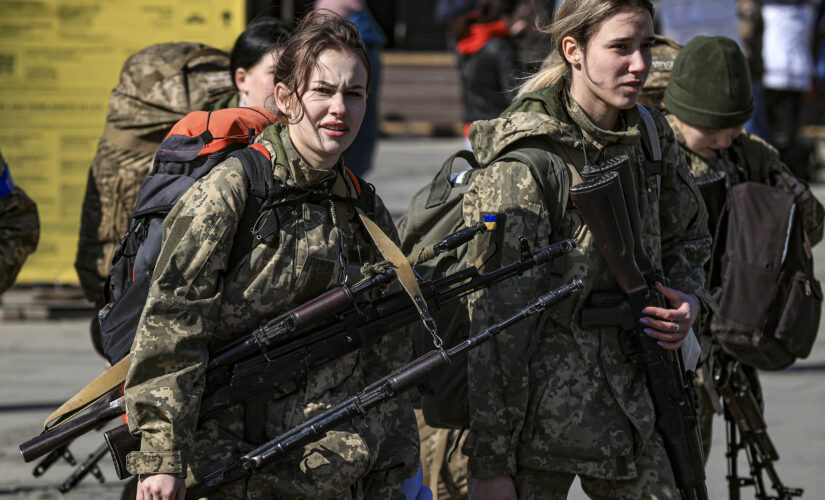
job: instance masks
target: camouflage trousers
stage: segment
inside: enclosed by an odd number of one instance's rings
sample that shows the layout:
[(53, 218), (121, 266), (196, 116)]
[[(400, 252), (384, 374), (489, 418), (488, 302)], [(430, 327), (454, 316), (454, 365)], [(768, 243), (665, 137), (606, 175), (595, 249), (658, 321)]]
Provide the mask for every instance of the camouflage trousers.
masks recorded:
[(433, 494), (433, 500), (455, 500), (468, 498), (467, 473), (467, 457), (460, 452), (466, 438), (466, 432), (458, 430), (433, 428), (425, 424), (421, 410), (415, 409), (421, 445), (420, 452), (424, 475), (423, 484), (429, 487)]
[[(596, 500), (649, 500), (680, 499), (680, 494), (675, 485), (675, 481), (661, 437), (656, 432), (635, 464), (639, 473), (637, 478), (629, 480), (609, 480), (579, 475), (582, 488), (589, 497)], [(565, 500), (576, 475), (571, 473), (552, 472), (529, 469), (519, 469), (515, 478), (515, 484), (519, 500)]]

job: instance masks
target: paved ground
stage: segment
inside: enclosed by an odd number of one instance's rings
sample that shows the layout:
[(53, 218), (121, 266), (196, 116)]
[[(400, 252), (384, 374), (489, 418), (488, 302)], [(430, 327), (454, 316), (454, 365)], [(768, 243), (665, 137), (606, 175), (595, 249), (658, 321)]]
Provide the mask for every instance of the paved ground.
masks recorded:
[[(86, 318), (48, 321), (0, 322), (0, 498), (39, 499), (61, 498), (57, 488), (73, 469), (65, 464), (57, 464), (42, 478), (31, 477), (32, 464), (25, 464), (18, 453), (17, 445), (37, 433), (43, 420), (55, 407), (103, 370), (102, 362), (90, 349)], [(825, 476), (822, 472), (825, 461), (825, 381), (825, 335), (820, 335), (812, 355), (787, 371), (761, 374), (767, 401), (766, 418), (771, 436), (781, 456), (776, 468), (786, 484), (806, 488), (805, 498), (816, 499), (825, 498)], [(402, 214), (412, 194), (431, 179), (443, 160), (463, 144), (460, 140), (452, 139), (390, 140), (380, 142), (376, 170), (367, 177), (378, 189), (394, 216)], [(711, 499), (726, 498), (724, 446), (725, 440), (722, 420), (718, 419), (708, 469), (708, 482)], [(114, 472), (107, 457), (101, 467), (107, 482), (100, 486), (90, 476), (66, 497), (70, 498), (106, 500), (119, 498), (120, 484), (114, 480)], [(81, 461), (102, 442), (101, 435), (94, 433), (72, 446), (72, 451)], [(825, 282), (825, 245), (815, 249), (819, 279)], [(12, 291), (3, 298), (7, 301), (23, 300), (27, 295)], [(814, 188), (819, 199), (825, 199), (825, 185), (819, 184)], [(571, 499), (586, 498), (577, 486), (570, 494)], [(753, 498), (746, 489), (741, 498)]]

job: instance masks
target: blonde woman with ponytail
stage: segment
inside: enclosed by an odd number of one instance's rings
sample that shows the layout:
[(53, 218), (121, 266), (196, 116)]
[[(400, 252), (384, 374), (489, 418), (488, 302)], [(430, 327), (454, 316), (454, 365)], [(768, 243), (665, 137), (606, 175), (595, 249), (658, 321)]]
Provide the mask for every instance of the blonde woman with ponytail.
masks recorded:
[[(519, 260), (521, 234), (536, 247), (564, 238), (576, 239), (578, 247), (550, 267), (473, 296), (469, 301), (473, 332), (508, 314), (527, 298), (577, 277), (586, 284), (581, 295), (532, 323), (523, 322), (469, 354), (470, 427), (463, 451), (468, 457), (472, 499), (564, 499), (577, 475), (586, 494), (597, 499), (663, 499), (680, 497), (663, 443), (654, 428), (655, 414), (640, 363), (632, 355), (635, 329), (621, 326), (613, 316), (599, 324), (581, 324), (582, 311), (596, 306), (622, 308), (623, 296), (581, 216), (571, 204), (562, 205), (564, 184), (574, 183), (574, 171), (623, 155), (630, 157), (641, 216), (642, 238), (646, 252), (669, 284), (656, 286), (669, 306), (629, 312), (664, 349), (678, 349), (706, 311), (710, 300), (704, 285), (703, 267), (710, 249), (706, 209), (666, 120), (656, 111), (648, 110), (655, 128), (650, 134), (661, 149), (660, 172), (646, 168), (642, 136), (648, 137), (636, 101), (650, 69), (654, 10), (649, 0), (565, 0), (559, 7), (554, 21), (545, 31), (553, 37), (558, 62), (543, 69), (524, 84), (517, 99), (497, 120), (475, 122), (469, 136), (479, 162), (487, 167), (476, 176), (464, 199), (463, 211), (468, 224), (486, 217), (495, 227), (469, 250), (468, 261), (480, 262), (482, 268)], [(550, 192), (543, 192), (526, 162), (547, 152), (554, 161), (543, 183)], [(524, 148), (523, 161), (493, 161), (510, 151)]]

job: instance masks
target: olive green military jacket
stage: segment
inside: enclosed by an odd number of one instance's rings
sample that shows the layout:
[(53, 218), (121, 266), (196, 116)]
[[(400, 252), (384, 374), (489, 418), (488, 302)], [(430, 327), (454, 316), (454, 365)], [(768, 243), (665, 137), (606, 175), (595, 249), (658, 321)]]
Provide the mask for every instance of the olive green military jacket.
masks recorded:
[[(19, 188), (15, 187), (10, 193), (0, 198), (0, 294), (6, 291), (14, 282), (28, 255), (35, 250), (39, 239), (39, 221), (36, 204)], [(0, 156), (0, 169), (7, 169)]]
[[(242, 440), (244, 413), (240, 404), (199, 423), (198, 419), (209, 347), (220, 345), (336, 285), (342, 267), (341, 256), (355, 266), (361, 261), (377, 261), (377, 251), (367, 240), (348, 204), (336, 203), (335, 217), (341, 222), (334, 225), (329, 205), (303, 204), (301, 217), (282, 225), (277, 233), (263, 239), (243, 261), (226, 269), (234, 234), (248, 197), (242, 164), (233, 158), (218, 166), (186, 192), (164, 221), (163, 243), (133, 347), (131, 368), (126, 380), (125, 399), (130, 430), (141, 435), (141, 450), (128, 455), (128, 468), (133, 473), (168, 473), (187, 476), (187, 484), (201, 480), (205, 474), (255, 448)], [(418, 434), (410, 400), (402, 397), (338, 428), (319, 441), (306, 446), (293, 462), (263, 469), (264, 483), (277, 490), (279, 497), (348, 497), (351, 485), (374, 471), (376, 479), (397, 489), (403, 479), (413, 475), (418, 464)], [(406, 339), (393, 334), (375, 346), (350, 353), (314, 371), (290, 394), (268, 402), (263, 426), (269, 440), (352, 395), (407, 360), (412, 349)], [(298, 156), (283, 125), (272, 125), (255, 140), (271, 151), (275, 180), (289, 186), (331, 189), (342, 182), (348, 198), (356, 198), (356, 188), (340, 166), (327, 170), (311, 168)], [(397, 242), (397, 235), (388, 211), (376, 196), (375, 222)], [(338, 241), (341, 230), (345, 239), (343, 253)]]
[[(577, 473), (608, 479), (636, 478), (635, 459), (654, 433), (654, 411), (641, 365), (625, 360), (620, 343), (620, 327), (582, 328), (578, 316), (593, 290), (620, 290), (578, 212), (568, 203), (559, 227), (550, 227), (553, 216), (527, 165), (516, 161), (491, 162), (513, 143), (526, 138), (544, 139), (551, 153), (581, 169), (586, 162), (595, 163), (627, 153), (631, 157), (642, 221), (644, 246), (653, 263), (663, 270), (672, 288), (697, 296), (706, 310), (711, 299), (704, 287), (703, 265), (709, 256), (711, 240), (706, 229), (706, 210), (666, 120), (652, 110), (662, 148), (662, 181), (644, 175), (638, 111), (635, 107), (621, 113), (619, 133), (598, 129), (567, 94), (554, 86), (521, 97), (498, 119), (474, 123), (470, 133), (473, 149), (484, 170), (477, 175), (462, 203), (467, 225), (486, 215), (496, 215), (496, 227), (469, 249), (468, 259), (483, 263), (482, 267), (515, 261), (520, 254), (518, 237), (523, 234), (536, 248), (564, 238), (574, 238), (579, 246), (571, 253), (555, 261), (549, 269), (539, 269), (469, 297), (472, 332), (503, 318), (539, 294), (577, 277), (585, 283), (583, 292), (537, 320), (522, 322), (469, 353), (470, 430), (463, 452), (468, 455), (471, 474), (478, 479), (515, 473), (520, 468)], [(570, 175), (567, 169), (555, 175)]]
[[(680, 131), (672, 114), (665, 115), (673, 129), (675, 137), (686, 160), (688, 167), (695, 178), (699, 178), (712, 172), (724, 172), (729, 186), (746, 181), (770, 184), (776, 175), (782, 173), (793, 174), (781, 160), (778, 151), (757, 136), (743, 132), (734, 139), (730, 148), (719, 152), (715, 159), (707, 160), (701, 157), (690, 149)], [(819, 242), (823, 236), (823, 221), (825, 217), (825, 210), (816, 197), (812, 196), (801, 204), (803, 212), (803, 226), (812, 244)]]

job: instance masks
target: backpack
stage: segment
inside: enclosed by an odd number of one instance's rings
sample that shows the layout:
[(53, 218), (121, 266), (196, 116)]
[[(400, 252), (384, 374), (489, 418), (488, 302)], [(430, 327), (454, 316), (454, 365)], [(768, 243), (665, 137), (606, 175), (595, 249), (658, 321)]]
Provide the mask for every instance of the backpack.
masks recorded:
[(732, 186), (727, 208), (719, 224), (718, 234), (724, 234), (724, 249), (719, 266), (720, 281), (725, 285), (713, 289), (713, 296), (718, 305), (718, 310), (711, 320), (710, 328), (715, 338), (724, 350), (746, 364), (765, 370), (780, 370), (810, 353), (817, 334), (822, 304), (821, 286), (814, 276), (812, 253), (803, 229), (801, 208), (793, 195), (770, 185), (753, 182), (743, 182)]
[[(407, 255), (415, 255), (423, 248), (438, 241), (448, 234), (464, 227), (462, 201), (476, 176), (482, 169), (471, 151), (462, 150), (457, 152), (446, 160), (432, 182), (414, 195), (406, 213), (398, 222), (398, 229), (401, 240), (401, 250)], [(554, 145), (548, 140), (530, 136), (507, 147), (494, 162), (513, 160), (529, 166), (533, 177), (539, 186), (546, 206), (551, 208), (551, 228), (560, 227), (568, 201), (569, 189), (573, 181), (568, 170), (576, 167), (566, 165), (553, 151)], [(419, 387), (420, 407), (427, 425), (440, 428), (465, 428), (469, 426), (469, 412), (466, 357), (462, 357), (429, 379)], [(470, 332), (470, 321), (464, 300), (446, 303), (433, 313), (444, 348), (450, 348), (466, 339)], [(416, 268), (423, 279), (436, 279), (466, 267), (482, 263), (466, 261), (467, 245), (446, 252)], [(661, 155), (656, 126), (648, 110), (642, 106), (638, 106), (643, 125), (642, 139), (646, 170), (651, 174), (658, 172)], [(418, 325), (413, 328), (414, 355), (419, 357), (433, 348), (431, 335)], [(457, 158), (464, 159), (471, 168), (452, 174), (453, 164)]]
[[(155, 155), (152, 171), (143, 180), (128, 230), (114, 253), (110, 272), (104, 287), (105, 304), (98, 316), (100, 324), (100, 341), (106, 358), (113, 366), (129, 353), (148, 292), (155, 264), (161, 248), (163, 221), (177, 201), (195, 182), (229, 157), (237, 157), (241, 162), (247, 177), (248, 201), (239, 223), (230, 257), (230, 267), (251, 251), (255, 244), (279, 228), (270, 224), (252, 234), (252, 229), (264, 204), (275, 197), (276, 191), (269, 152), (260, 144), (251, 144), (253, 139), (267, 126), (275, 122), (276, 118), (261, 108), (230, 108), (212, 112), (199, 111), (191, 113), (173, 127)], [(277, 222), (278, 217), (270, 217)]]
[(128, 226), (142, 181), (151, 168), (156, 150), (174, 124), (190, 112), (209, 109), (216, 100), (235, 92), (230, 73), (229, 55), (222, 51), (199, 43), (179, 42), (152, 45), (129, 57), (123, 66), (117, 86), (112, 90), (107, 111), (106, 124), (91, 165), (84, 199), (75, 267), (86, 296), (100, 306), (100, 290), (109, 273), (112, 256)]

